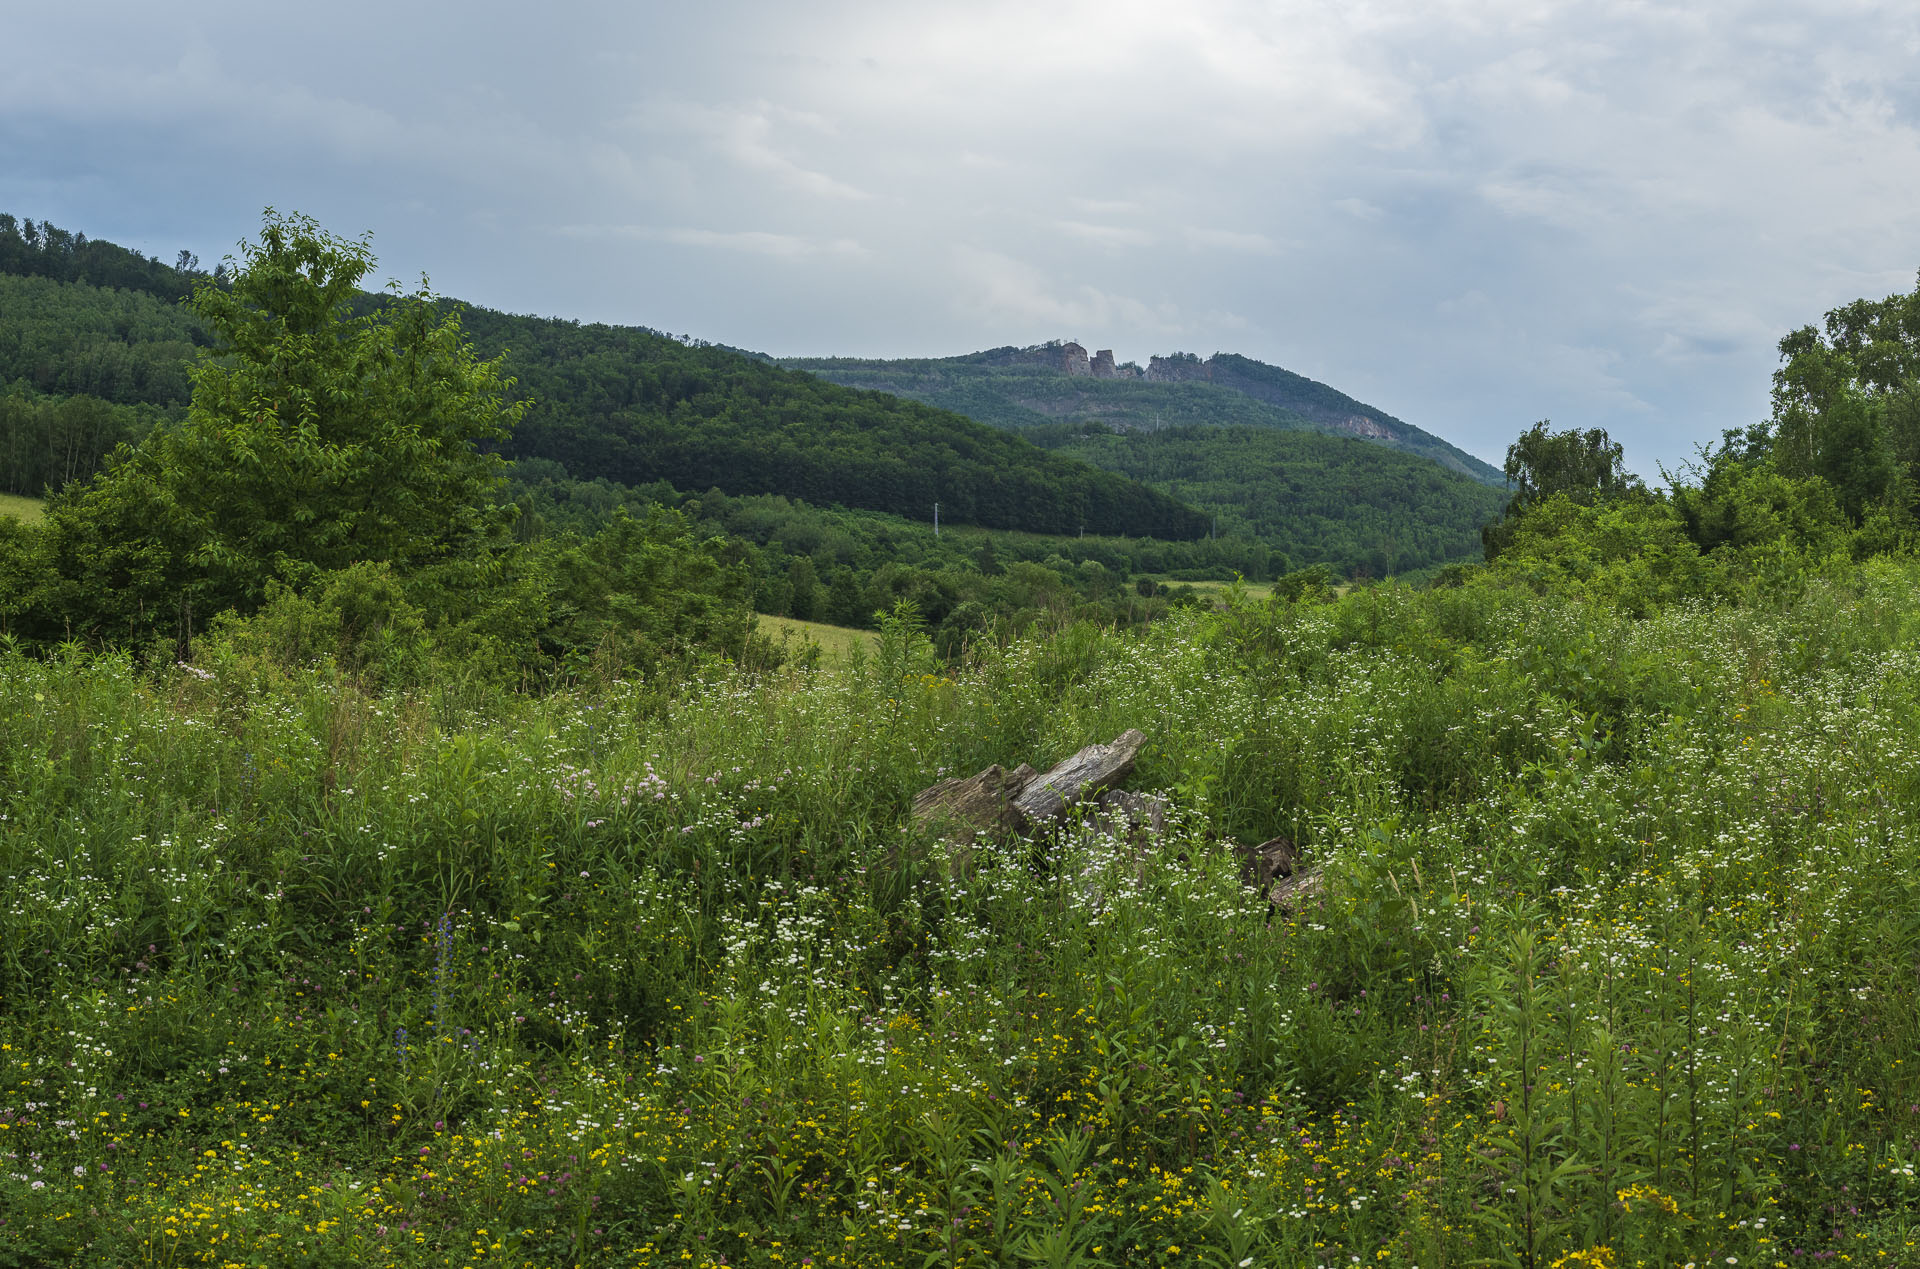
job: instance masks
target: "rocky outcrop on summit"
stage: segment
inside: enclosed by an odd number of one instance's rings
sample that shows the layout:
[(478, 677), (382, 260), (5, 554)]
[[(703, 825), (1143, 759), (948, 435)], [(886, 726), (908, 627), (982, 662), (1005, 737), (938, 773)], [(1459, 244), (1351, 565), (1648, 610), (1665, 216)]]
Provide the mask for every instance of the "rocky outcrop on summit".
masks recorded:
[(978, 354), (971, 359), (982, 365), (1001, 366), (1028, 366), (1056, 370), (1070, 377), (1104, 379), (1140, 379), (1145, 377), (1136, 363), (1117, 363), (1112, 349), (1102, 349), (1089, 354), (1085, 346), (1073, 341), (1052, 341), (1023, 348), (1005, 347)]
[(1210, 382), (1212, 378), (1212, 364), (1191, 353), (1175, 353), (1169, 356), (1151, 356), (1145, 378), (1150, 382)]
[[(1424, 458), (1488, 486), (1505, 489), (1503, 472), (1446, 441), (1322, 383), (1260, 361), (1226, 352), (1204, 357), (1185, 351), (1153, 356), (1144, 370), (1133, 362), (1119, 363), (1110, 348), (1092, 352), (1077, 342), (1056, 340), (1026, 347), (1004, 346), (959, 357), (909, 362), (851, 362), (834, 359), (799, 359), (781, 363), (853, 386), (889, 391), (961, 411), (997, 426), (1019, 429), (1063, 420), (1094, 421), (1118, 431), (1200, 423), (1236, 423), (1309, 429), (1383, 445)], [(1001, 368), (1021, 373), (1000, 378)]]

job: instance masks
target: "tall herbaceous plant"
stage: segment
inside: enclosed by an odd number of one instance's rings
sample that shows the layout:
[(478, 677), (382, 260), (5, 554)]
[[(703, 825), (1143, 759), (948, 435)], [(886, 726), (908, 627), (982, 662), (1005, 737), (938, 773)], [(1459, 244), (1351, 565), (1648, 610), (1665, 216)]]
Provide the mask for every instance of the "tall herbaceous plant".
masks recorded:
[[(141, 670), (112, 655), (0, 659), (0, 1263), (152, 1264), (1601, 1266), (1917, 1263), (1914, 1166), (1920, 1123), (1917, 570), (1881, 562), (1761, 605), (1670, 606), (1646, 616), (1485, 582), (1429, 592), (1378, 586), (1330, 602), (1229, 600), (1133, 636), (1081, 625), (944, 662), (904, 616), (855, 661), (762, 673), (723, 666), (554, 694), (377, 692), (344, 670), (219, 662)], [(1149, 736), (1130, 786), (1169, 799), (1170, 828), (1147, 843), (1074, 816), (1057, 831), (955, 844), (911, 826), (916, 790), (992, 763), (1045, 765), (1132, 726)], [(1285, 836), (1324, 888), (1282, 907), (1244, 883), (1237, 846)]]

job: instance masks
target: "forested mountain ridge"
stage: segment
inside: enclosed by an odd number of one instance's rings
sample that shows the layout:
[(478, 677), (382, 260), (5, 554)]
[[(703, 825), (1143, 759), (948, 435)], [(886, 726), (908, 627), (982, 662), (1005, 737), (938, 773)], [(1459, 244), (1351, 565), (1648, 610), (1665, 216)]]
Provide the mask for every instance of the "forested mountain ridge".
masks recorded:
[(1042, 450), (1023, 439), (950, 411), (885, 394), (846, 387), (717, 345), (687, 343), (645, 328), (592, 325), (467, 309), (463, 326), (483, 355), (505, 354), (505, 368), (533, 403), (505, 450), (510, 457), (552, 458), (577, 474), (637, 485), (663, 479), (686, 491), (716, 487), (732, 495), (781, 494), (821, 505), (842, 504), (927, 520), (938, 502), (942, 519), (987, 527), (1059, 534), (1097, 533), (1182, 540), (1204, 535), (1208, 518), (1139, 483)]
[[(555, 459), (577, 474), (639, 485), (663, 480), (688, 491), (717, 488), (735, 496), (773, 494), (930, 520), (936, 502), (948, 522), (1057, 534), (1094, 533), (1190, 540), (1206, 533), (1209, 518), (1129, 479), (1057, 456), (974, 420), (896, 397), (850, 389), (717, 345), (687, 343), (655, 331), (512, 315), (447, 302), (463, 312), (463, 329), (483, 356), (503, 356), (502, 369), (531, 406), (504, 448), (509, 457)], [(201, 275), (190, 252), (174, 268), (108, 243), (4, 215), (0, 230), (0, 489), (31, 495), (92, 473), (113, 444), (133, 440), (186, 404), (186, 363), (206, 337), (177, 301)], [(375, 293), (359, 301), (364, 314), (392, 301)]]
[[(575, 478), (698, 494), (713, 488), (739, 499), (767, 495), (930, 520), (937, 502), (943, 522), (1046, 534), (1190, 540), (1211, 532), (1256, 540), (1264, 550), (1228, 552), (1255, 576), (1275, 570), (1322, 564), (1342, 575), (1402, 575), (1478, 557), (1478, 528), (1500, 511), (1500, 495), (1421, 456), (1331, 432), (1308, 414), (1368, 409), (1332, 389), (1240, 357), (1158, 357), (1146, 372), (1094, 358), (1073, 362), (1074, 345), (995, 349), (935, 363), (830, 363), (824, 376), (785, 368), (761, 354), (675, 338), (653, 330), (519, 316), (442, 301), (482, 356), (498, 356), (526, 410), (501, 450), (514, 460), (552, 459)], [(188, 363), (210, 337), (177, 295), (194, 276), (110, 244), (37, 226), (32, 249), (19, 222), (0, 221), (0, 489), (33, 496), (92, 474), (105, 452), (185, 413)], [(356, 305), (363, 316), (395, 299), (363, 293)]]
[(1505, 486), (1501, 471), (1442, 439), (1313, 379), (1243, 356), (1221, 352), (1206, 360), (1184, 353), (1153, 357), (1145, 370), (1132, 363), (1114, 365), (1110, 351), (1090, 357), (1079, 344), (1054, 342), (1025, 348), (1005, 347), (940, 359), (779, 358), (779, 364), (808, 371), (838, 383), (890, 392), (965, 413), (983, 422), (1016, 429), (1060, 422), (1102, 423), (1115, 428), (1142, 430), (1191, 424), (1244, 425), (1306, 430), (1349, 436), (1421, 456), (1487, 485)]

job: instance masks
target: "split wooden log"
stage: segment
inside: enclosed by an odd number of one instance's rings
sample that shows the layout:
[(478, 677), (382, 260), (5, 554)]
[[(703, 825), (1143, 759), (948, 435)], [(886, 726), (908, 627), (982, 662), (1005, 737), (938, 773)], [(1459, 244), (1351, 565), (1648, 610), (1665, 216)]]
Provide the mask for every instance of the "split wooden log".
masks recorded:
[(948, 779), (923, 790), (913, 799), (912, 816), (916, 823), (932, 828), (953, 840), (969, 840), (977, 833), (1001, 834), (1016, 830), (1023, 823), (1013, 801), (1035, 777), (1034, 769), (1026, 763), (1010, 771), (995, 764), (970, 777)]
[(1035, 779), (1013, 801), (1013, 806), (1028, 824), (1042, 824), (1062, 817), (1067, 809), (1123, 780), (1132, 770), (1145, 736), (1136, 729), (1129, 729), (1109, 744), (1090, 745)]
[(1290, 914), (1300, 909), (1306, 901), (1324, 894), (1326, 885), (1324, 872), (1316, 868), (1304, 868), (1273, 884), (1267, 895), (1270, 905), (1281, 913)]

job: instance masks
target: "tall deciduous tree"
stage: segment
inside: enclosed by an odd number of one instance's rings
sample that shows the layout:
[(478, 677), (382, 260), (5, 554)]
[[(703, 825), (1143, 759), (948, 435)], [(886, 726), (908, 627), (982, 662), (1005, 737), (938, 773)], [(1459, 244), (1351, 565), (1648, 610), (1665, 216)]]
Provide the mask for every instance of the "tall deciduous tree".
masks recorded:
[(367, 241), (336, 238), (305, 217), (267, 211), (258, 243), (244, 243), (228, 286), (202, 279), (191, 303), (216, 340), (194, 369), (191, 405), (181, 425), (156, 430), (138, 450), (123, 450), (97, 481), (53, 502), (48, 516), (69, 624), (88, 632), (118, 638), (225, 610), (251, 611), (274, 583), (301, 586), (321, 574), (363, 561), (387, 564), (399, 575), (482, 554), (501, 539), (511, 511), (496, 498), (502, 460), (477, 446), (506, 438), (520, 413), (495, 362), (479, 360), (462, 334), (459, 316), (437, 308), (424, 285), (356, 318), (351, 309), (375, 260)]
[(1641, 482), (1624, 468), (1622, 445), (1611, 440), (1605, 429), (1551, 431), (1549, 420), (1541, 420), (1524, 432), (1508, 448), (1504, 470), (1513, 492), (1502, 519), (1483, 528), (1482, 538), (1488, 560), (1496, 558), (1512, 540), (1513, 527), (1530, 507), (1563, 493), (1576, 505), (1590, 506), (1641, 488)]
[(1879, 301), (1858, 300), (1827, 313), (1823, 331), (1810, 325), (1788, 334), (1779, 345), (1783, 364), (1773, 377), (1772, 455), (1781, 472), (1791, 477), (1819, 476), (1832, 485), (1843, 508), (1858, 523), (1872, 504), (1900, 500), (1898, 484), (1920, 485), (1920, 285), (1912, 294), (1891, 296)]

